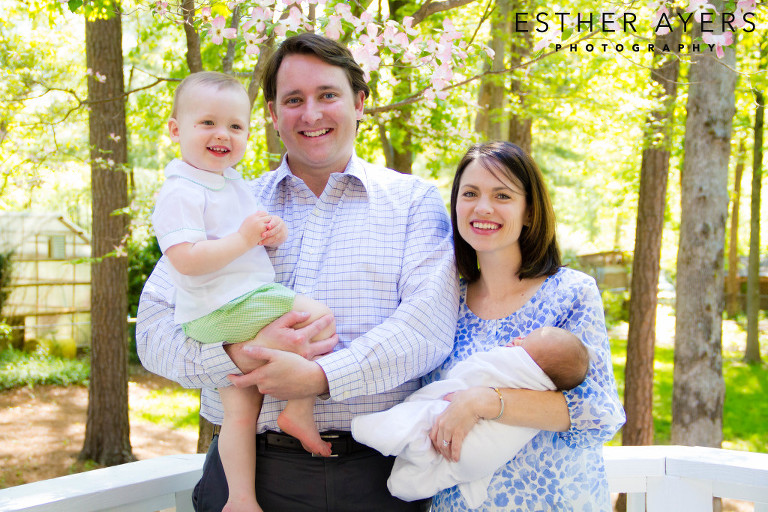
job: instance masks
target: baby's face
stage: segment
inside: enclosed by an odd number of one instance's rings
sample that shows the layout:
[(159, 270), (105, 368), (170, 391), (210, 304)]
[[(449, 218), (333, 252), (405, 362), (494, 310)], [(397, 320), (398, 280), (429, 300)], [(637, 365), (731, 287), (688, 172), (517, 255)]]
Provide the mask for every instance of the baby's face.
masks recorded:
[(232, 88), (218, 88), (208, 85), (198, 85), (183, 92), (176, 118), (169, 119), (169, 130), (171, 139), (180, 144), (183, 161), (199, 169), (220, 174), (227, 168), (235, 165), (244, 157), (249, 131), (250, 102), (245, 91)]
[(542, 340), (543, 339), (542, 330), (540, 329), (536, 329), (526, 336), (521, 336), (516, 338), (509, 343), (508, 342), (508, 346), (518, 346), (525, 347)]

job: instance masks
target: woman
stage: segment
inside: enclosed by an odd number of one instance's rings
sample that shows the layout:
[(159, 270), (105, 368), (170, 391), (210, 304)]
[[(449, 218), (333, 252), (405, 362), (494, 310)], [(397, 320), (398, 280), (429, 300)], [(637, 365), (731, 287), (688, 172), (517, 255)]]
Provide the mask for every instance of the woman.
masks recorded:
[[(574, 333), (592, 352), (591, 366), (584, 382), (571, 391), (539, 391), (475, 387), (445, 396), (452, 403), (436, 421), (429, 435), (435, 448), (448, 459), (458, 460), (464, 438), (481, 418), (542, 430), (510, 461), (495, 473), (488, 489), (488, 498), (478, 510), (489, 511), (587, 510), (610, 511), (610, 501), (601, 448), (621, 427), (625, 418), (616, 390), (600, 295), (593, 278), (562, 266), (556, 240), (554, 215), (541, 173), (532, 158), (517, 146), (506, 142), (493, 142), (472, 146), (460, 163), (452, 187), (451, 208), (457, 265), (462, 278), (460, 311), (453, 352), (425, 381), (440, 380), (455, 364), (473, 354), (501, 346), (542, 326), (556, 326)], [(433, 512), (470, 510), (456, 486), (438, 493), (433, 500)]]

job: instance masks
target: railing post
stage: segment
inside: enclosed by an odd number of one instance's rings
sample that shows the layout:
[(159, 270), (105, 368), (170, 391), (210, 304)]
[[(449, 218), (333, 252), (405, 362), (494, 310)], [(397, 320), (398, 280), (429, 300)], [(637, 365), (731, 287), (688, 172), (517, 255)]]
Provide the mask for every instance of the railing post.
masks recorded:
[(186, 489), (188, 490), (179, 491), (175, 493), (175, 498), (176, 512), (195, 512), (192, 504), (192, 497), (193, 489)]
[(676, 512), (684, 510), (688, 512), (711, 512), (713, 500), (712, 487), (711, 482), (671, 476), (662, 477), (648, 477), (646, 502), (647, 512)]
[(646, 493), (627, 493), (626, 504), (626, 508), (627, 512), (646, 512)]

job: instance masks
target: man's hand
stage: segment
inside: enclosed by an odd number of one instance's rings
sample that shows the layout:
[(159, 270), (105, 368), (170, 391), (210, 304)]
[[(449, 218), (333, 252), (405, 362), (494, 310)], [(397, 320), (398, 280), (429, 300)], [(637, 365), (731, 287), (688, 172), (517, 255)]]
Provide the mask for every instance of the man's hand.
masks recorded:
[(295, 353), (255, 346), (250, 346), (249, 350), (255, 358), (262, 361), (263, 365), (247, 374), (241, 376), (229, 375), (229, 379), (237, 387), (257, 386), (260, 392), (265, 395), (270, 395), (281, 400), (286, 400), (316, 396), (328, 392), (328, 383), (325, 373), (317, 363), (306, 359)]
[(291, 352), (310, 359), (329, 353), (338, 342), (338, 337), (335, 335), (327, 339), (314, 342), (309, 341), (333, 322), (333, 315), (327, 315), (299, 329), (295, 330), (293, 326), (304, 322), (309, 318), (310, 314), (306, 312), (291, 312), (287, 313), (263, 328), (253, 340), (243, 343), (224, 345), (224, 349), (235, 364), (244, 374), (248, 373), (261, 366), (265, 362), (258, 357), (258, 353), (254, 353), (255, 348), (262, 347)]

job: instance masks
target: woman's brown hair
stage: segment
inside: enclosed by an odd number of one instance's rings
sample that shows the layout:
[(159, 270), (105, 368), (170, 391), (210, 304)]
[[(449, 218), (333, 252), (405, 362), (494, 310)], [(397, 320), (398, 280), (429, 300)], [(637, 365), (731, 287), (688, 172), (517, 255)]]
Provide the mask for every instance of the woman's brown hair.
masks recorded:
[(518, 275), (519, 279), (553, 275), (562, 265), (556, 236), (554, 211), (541, 172), (531, 156), (518, 146), (507, 141), (494, 141), (472, 145), (460, 162), (454, 178), (451, 195), (451, 214), (453, 229), (455, 256), (459, 273), (470, 282), (476, 281), (480, 276), (476, 252), (461, 236), (457, 228), (456, 206), (461, 179), (464, 172), (471, 162), (478, 161), (492, 173), (500, 173), (508, 179), (520, 185), (525, 193), (529, 222), (522, 230), (520, 235), (521, 265)]

